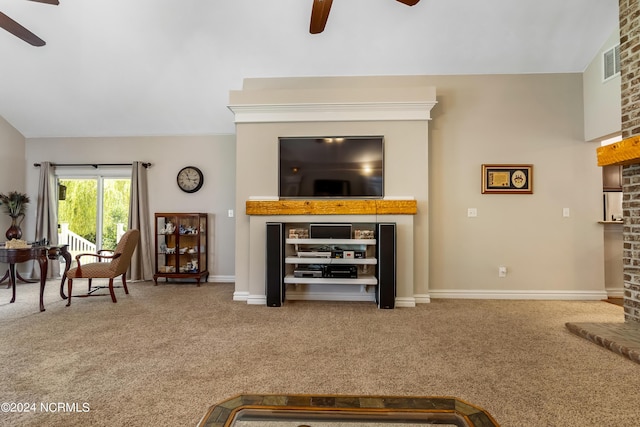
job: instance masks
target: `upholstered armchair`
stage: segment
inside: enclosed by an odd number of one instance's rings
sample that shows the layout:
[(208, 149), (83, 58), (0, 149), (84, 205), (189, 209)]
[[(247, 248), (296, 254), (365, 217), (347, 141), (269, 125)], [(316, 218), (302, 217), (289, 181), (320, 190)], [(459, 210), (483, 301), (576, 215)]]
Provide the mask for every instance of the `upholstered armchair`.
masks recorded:
[[(97, 290), (103, 288), (108, 288), (113, 302), (116, 303), (117, 301), (114, 291), (114, 278), (122, 275), (122, 286), (127, 294), (129, 293), (126, 282), (126, 273), (131, 262), (132, 255), (139, 241), (139, 230), (133, 229), (124, 233), (117, 245), (116, 249), (112, 251), (101, 250), (96, 253), (84, 253), (76, 256), (77, 266), (70, 269), (66, 274), (68, 281), (68, 299), (67, 306), (71, 304), (73, 280), (78, 279), (88, 279), (88, 293), (80, 296), (90, 296)], [(92, 287), (92, 279), (98, 278), (109, 279), (109, 286), (100, 286)], [(84, 257), (92, 257), (93, 261), (82, 265), (81, 259)]]

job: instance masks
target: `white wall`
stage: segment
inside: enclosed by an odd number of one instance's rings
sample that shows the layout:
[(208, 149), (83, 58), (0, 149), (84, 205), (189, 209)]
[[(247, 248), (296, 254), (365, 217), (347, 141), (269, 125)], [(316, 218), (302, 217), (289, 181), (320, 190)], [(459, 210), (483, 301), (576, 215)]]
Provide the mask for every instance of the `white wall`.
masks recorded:
[[(9, 123), (0, 115), (0, 193), (7, 193), (12, 191), (16, 191), (26, 193), (25, 176), (25, 138)], [(5, 214), (4, 208), (0, 205), (0, 241), (6, 241), (5, 234), (11, 223), (9, 216)], [(27, 207), (27, 214), (36, 207), (34, 205), (35, 200), (32, 197), (32, 202)], [(6, 268), (6, 264), (0, 264), (0, 274), (4, 274)], [(23, 238), (27, 238), (26, 234)]]
[[(502, 298), (604, 298), (603, 239), (601, 225), (597, 223), (601, 216), (601, 172), (596, 162), (597, 143), (584, 143), (583, 131), (582, 77), (579, 73), (554, 75), (454, 76), (425, 77), (425, 81), (437, 88), (438, 105), (434, 108), (430, 125), (430, 287), (432, 296)], [(483, 195), (479, 190), (482, 163), (534, 164), (534, 195)], [(467, 218), (466, 213), (469, 207), (478, 208), (478, 218)], [(507, 278), (498, 278), (498, 266), (507, 266)], [(565, 207), (570, 208), (570, 217), (564, 219), (562, 212)]]
[[(0, 115), (0, 193), (7, 193), (13, 191), (26, 192), (25, 179), (25, 138), (9, 123)], [(11, 224), (10, 218), (4, 212), (4, 208), (0, 205), (0, 240), (5, 241), (4, 233)], [(27, 208), (34, 209), (34, 198)]]
[(621, 133), (621, 79), (619, 75), (603, 82), (603, 53), (619, 43), (619, 29), (616, 29), (610, 36), (596, 55), (583, 74), (584, 112), (584, 127), (585, 141), (600, 140)]
[[(129, 163), (133, 161), (152, 162), (152, 167), (148, 169), (148, 184), (151, 221), (155, 212), (209, 212), (210, 229), (209, 260), (210, 281), (233, 281), (234, 271), (235, 219), (227, 216), (228, 209), (234, 209), (235, 169), (235, 137), (231, 135), (204, 136), (125, 137), (113, 138), (39, 138), (26, 140), (26, 173), (28, 194), (37, 195), (39, 169), (32, 165), (46, 160), (56, 163)], [(188, 165), (198, 166), (204, 173), (204, 185), (196, 194), (187, 194), (178, 189), (175, 177), (181, 168)], [(34, 220), (35, 208), (27, 224), (30, 238), (35, 231)], [(25, 164), (24, 158), (20, 164)]]
[[(416, 263), (429, 263), (429, 278), (414, 282), (414, 294), (429, 294), (433, 297), (601, 299), (605, 297), (602, 226), (597, 223), (601, 216), (601, 172), (596, 163), (596, 143), (585, 143), (584, 135), (582, 74), (559, 74), (555, 75), (416, 76), (409, 77), (294, 79), (293, 84), (305, 95), (323, 85), (327, 93), (365, 86), (434, 87), (438, 103), (431, 112), (428, 156), (423, 155), (417, 138), (392, 138), (403, 146), (404, 153), (415, 153), (426, 162), (408, 168), (402, 179), (410, 196), (416, 182), (428, 182), (428, 195), (415, 218), (417, 223), (428, 222), (414, 237)], [(248, 142), (238, 153), (238, 186), (236, 202), (239, 208), (250, 195), (277, 195), (277, 159), (275, 137), (284, 134), (317, 134), (318, 130), (304, 124), (276, 123), (266, 127), (255, 125), (238, 126), (238, 144)], [(534, 164), (534, 195), (484, 195), (480, 192), (482, 163)], [(356, 123), (358, 132), (366, 132), (367, 127), (378, 131), (379, 122)], [(478, 208), (478, 218), (468, 218), (466, 214), (469, 207)], [(498, 266), (507, 266), (507, 278), (498, 278)], [(238, 243), (247, 238), (239, 226)], [(569, 218), (562, 217), (563, 207), (571, 209)], [(288, 102), (295, 102), (295, 91), (290, 91)], [(342, 129), (353, 130), (353, 124), (345, 123)], [(249, 277), (248, 273), (237, 271), (238, 276)], [(335, 132), (341, 129), (334, 125), (328, 130)]]
[[(428, 263), (423, 260), (416, 265), (414, 251), (418, 248), (423, 248), (422, 255), (428, 253), (425, 238), (416, 243), (412, 233), (428, 236), (428, 229), (419, 227), (426, 223), (428, 206), (427, 193), (427, 122), (411, 121), (374, 123), (360, 122), (288, 123), (239, 125), (238, 148), (249, 155), (244, 160), (238, 159), (240, 171), (250, 169), (250, 173), (239, 173), (236, 197), (238, 208), (253, 196), (278, 196), (278, 136), (359, 135), (385, 135), (385, 197), (411, 197), (417, 201), (419, 214), (408, 219), (395, 217), (377, 220), (397, 222), (399, 235), (411, 233), (412, 240), (398, 240), (398, 254), (408, 254), (409, 259), (400, 259), (397, 265), (405, 267), (398, 274), (398, 298), (414, 301), (415, 289), (428, 289)], [(245, 215), (239, 215), (236, 236), (247, 235), (246, 241), (237, 240), (236, 263), (237, 269), (236, 296), (246, 291), (250, 299), (265, 292), (264, 287), (265, 268), (263, 263), (265, 258), (264, 221), (299, 222), (376, 222), (370, 218), (359, 218), (351, 216), (318, 216), (294, 219), (289, 216), (250, 218)], [(259, 224), (259, 238), (255, 237), (255, 223)], [(417, 217), (424, 218), (423, 222), (418, 222)]]
[[(428, 178), (420, 175), (403, 179), (428, 179), (429, 201), (418, 209), (428, 215), (415, 220), (428, 222), (428, 232), (415, 237), (416, 244), (428, 244), (428, 249), (415, 248), (416, 256), (430, 264), (427, 290), (432, 296), (495, 297), (574, 297), (597, 298), (605, 296), (604, 279), (603, 230), (597, 222), (601, 216), (601, 172), (596, 163), (596, 143), (584, 143), (582, 74), (557, 75), (421, 76), (380, 78), (380, 82), (397, 79), (408, 88), (415, 84), (436, 87), (438, 104), (433, 108), (429, 129)], [(154, 163), (149, 172), (152, 212), (169, 210), (206, 211), (215, 215), (216, 233), (213, 275), (225, 276), (234, 275), (234, 219), (225, 218), (227, 209), (244, 206), (244, 200), (234, 200), (235, 175), (266, 173), (258, 169), (236, 171), (234, 136), (71, 139), (35, 139), (26, 141), (26, 163), (21, 151), (14, 155), (5, 150), (1, 158), (7, 169), (0, 169), (0, 175), (18, 189), (22, 181), (13, 172), (24, 176), (26, 164), (26, 189), (31, 196), (37, 192), (37, 169), (31, 164), (46, 160), (57, 162), (119, 162), (137, 159)], [(534, 163), (534, 195), (480, 195), (480, 168), (482, 163)], [(202, 190), (194, 195), (182, 194), (175, 185), (175, 176), (180, 167), (192, 163), (205, 171), (207, 182)], [(20, 150), (21, 137), (4, 123), (0, 132), (14, 136), (2, 142)], [(497, 267), (504, 264), (510, 270), (506, 278), (498, 278)], [(274, 159), (269, 152), (255, 151), (246, 155)], [(478, 218), (466, 218), (468, 207), (478, 208)], [(249, 192), (260, 195), (265, 190), (263, 182)], [(265, 163), (268, 176), (272, 176), (277, 164)], [(572, 210), (569, 218), (561, 217), (564, 206)], [(342, 85), (358, 82), (358, 78), (344, 78)], [(297, 81), (304, 87), (305, 79)]]
[[(0, 193), (6, 193), (12, 191), (25, 192), (25, 139), (19, 131), (18, 131), (0, 115)], [(4, 235), (4, 230), (10, 226), (10, 219), (4, 215), (0, 215), (0, 230)], [(0, 212), (3, 212), (1, 205)]]

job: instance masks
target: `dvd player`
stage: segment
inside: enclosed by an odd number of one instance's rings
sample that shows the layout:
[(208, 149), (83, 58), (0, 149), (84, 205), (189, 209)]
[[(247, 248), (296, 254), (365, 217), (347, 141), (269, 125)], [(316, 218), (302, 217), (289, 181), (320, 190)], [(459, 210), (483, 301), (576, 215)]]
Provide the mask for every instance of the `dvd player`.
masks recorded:
[(357, 265), (327, 265), (324, 270), (325, 276), (323, 277), (332, 278), (357, 278)]
[(320, 278), (324, 277), (324, 267), (321, 265), (317, 265), (314, 264), (306, 266), (300, 266), (294, 270), (294, 277), (305, 278)]
[(329, 251), (298, 251), (297, 253), (298, 257), (302, 258), (306, 257), (313, 258), (330, 258), (332, 253)]

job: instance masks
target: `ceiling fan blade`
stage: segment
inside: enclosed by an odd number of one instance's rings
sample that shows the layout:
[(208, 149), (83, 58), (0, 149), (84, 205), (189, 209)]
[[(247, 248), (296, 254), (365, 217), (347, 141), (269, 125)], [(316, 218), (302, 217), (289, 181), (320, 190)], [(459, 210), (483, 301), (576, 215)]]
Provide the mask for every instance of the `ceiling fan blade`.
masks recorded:
[(321, 33), (325, 28), (333, 0), (314, 0), (313, 5), (310, 26), (310, 34), (316, 34)]
[(43, 3), (54, 5), (59, 5), (59, 0), (29, 0), (31, 1)]
[(415, 5), (420, 1), (418, 0), (396, 0), (404, 4), (409, 6), (413, 6)]
[(41, 39), (33, 33), (0, 11), (0, 27), (11, 33), (30, 44), (34, 46), (45, 46), (45, 41)]

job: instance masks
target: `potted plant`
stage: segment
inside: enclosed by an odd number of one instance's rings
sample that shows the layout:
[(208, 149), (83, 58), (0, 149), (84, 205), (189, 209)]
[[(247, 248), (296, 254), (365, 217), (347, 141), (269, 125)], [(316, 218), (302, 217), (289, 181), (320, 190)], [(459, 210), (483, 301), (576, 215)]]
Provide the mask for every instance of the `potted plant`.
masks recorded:
[(6, 234), (7, 239), (20, 239), (22, 236), (22, 232), (20, 226), (25, 215), (26, 207), (30, 200), (28, 196), (25, 194), (14, 191), (6, 194), (0, 194), (0, 203), (3, 207), (6, 213), (13, 219), (10, 227), (7, 231)]

